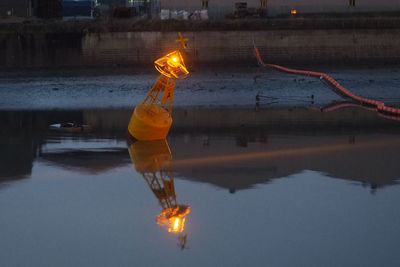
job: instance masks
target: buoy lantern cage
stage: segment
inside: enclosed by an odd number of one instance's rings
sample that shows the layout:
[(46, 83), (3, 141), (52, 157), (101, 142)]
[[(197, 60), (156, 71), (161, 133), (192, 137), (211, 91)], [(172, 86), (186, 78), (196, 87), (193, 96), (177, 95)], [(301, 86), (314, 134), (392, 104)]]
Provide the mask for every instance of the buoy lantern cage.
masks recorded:
[(154, 62), (155, 66), (156, 69), (163, 75), (170, 78), (181, 79), (186, 77), (189, 73), (186, 67), (185, 66), (183, 58), (180, 52), (178, 51), (174, 51), (159, 59), (158, 59)]
[(128, 126), (129, 133), (137, 140), (158, 140), (165, 139), (172, 124), (172, 113), (174, 94), (175, 80), (185, 78), (189, 73), (186, 67), (181, 53), (177, 50), (170, 53), (158, 59), (154, 62), (156, 70), (161, 74), (156, 81), (152, 88), (148, 93), (144, 100), (135, 108)]

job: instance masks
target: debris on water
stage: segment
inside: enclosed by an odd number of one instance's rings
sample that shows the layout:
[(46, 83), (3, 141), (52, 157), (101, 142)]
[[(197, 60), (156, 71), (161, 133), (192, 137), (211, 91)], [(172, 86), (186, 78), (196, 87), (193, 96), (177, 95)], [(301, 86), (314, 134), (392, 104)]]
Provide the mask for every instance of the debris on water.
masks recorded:
[(51, 124), (49, 127), (50, 130), (63, 132), (76, 133), (90, 132), (92, 129), (92, 127), (88, 125), (84, 124), (80, 124), (72, 122), (63, 122), (61, 123)]
[(198, 87), (197, 89), (194, 89), (194, 91), (199, 91), (204, 90), (204, 87), (200, 84), (202, 83), (198, 83), (194, 85)]

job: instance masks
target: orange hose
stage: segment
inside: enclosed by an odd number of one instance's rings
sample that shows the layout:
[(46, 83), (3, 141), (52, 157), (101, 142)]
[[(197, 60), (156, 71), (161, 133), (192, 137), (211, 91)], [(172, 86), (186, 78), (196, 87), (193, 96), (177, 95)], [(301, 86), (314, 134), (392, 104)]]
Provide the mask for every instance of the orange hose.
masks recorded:
[(269, 67), (285, 73), (300, 75), (308, 76), (317, 77), (323, 80), (341, 94), (363, 105), (370, 106), (374, 107), (378, 112), (381, 112), (386, 114), (400, 116), (400, 108), (389, 107), (385, 105), (385, 103), (377, 100), (365, 98), (354, 94), (350, 91), (341, 85), (333, 78), (327, 74), (319, 72), (308, 71), (304, 70), (300, 70), (287, 68), (279, 65), (273, 64), (265, 64), (261, 57), (260, 53), (257, 47), (254, 46), (255, 55), (260, 66), (265, 67)]

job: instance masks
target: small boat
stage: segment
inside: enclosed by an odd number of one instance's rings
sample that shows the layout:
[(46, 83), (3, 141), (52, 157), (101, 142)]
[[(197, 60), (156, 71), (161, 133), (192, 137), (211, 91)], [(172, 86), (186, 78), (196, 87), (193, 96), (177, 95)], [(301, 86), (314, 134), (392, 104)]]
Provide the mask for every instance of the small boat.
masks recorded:
[(76, 133), (90, 132), (92, 130), (91, 126), (83, 124), (72, 123), (70, 122), (67, 122), (63, 123), (51, 124), (49, 127), (50, 130), (63, 132)]

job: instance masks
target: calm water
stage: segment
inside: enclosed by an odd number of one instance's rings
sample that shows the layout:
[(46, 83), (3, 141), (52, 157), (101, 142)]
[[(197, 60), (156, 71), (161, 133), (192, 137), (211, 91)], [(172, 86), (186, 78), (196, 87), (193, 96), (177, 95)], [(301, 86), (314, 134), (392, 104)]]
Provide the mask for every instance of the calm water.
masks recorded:
[[(51, 111), (0, 111), (1, 130), (0, 155), (0, 266), (400, 266), (400, 187), (398, 183), (400, 176), (400, 123), (384, 119), (371, 112), (353, 108), (328, 113), (307, 109), (268, 109), (177, 109), (175, 115), (174, 127), (167, 142), (130, 142), (126, 137), (126, 124), (130, 114), (130, 109)], [(72, 133), (48, 130), (51, 123), (73, 121), (91, 125), (92, 131)], [(174, 224), (164, 227), (158, 214), (173, 209), (186, 220), (177, 233), (173, 233)]]

